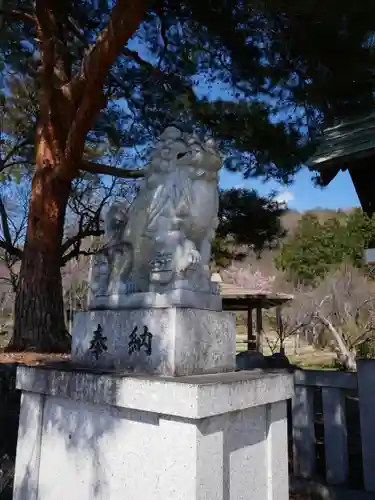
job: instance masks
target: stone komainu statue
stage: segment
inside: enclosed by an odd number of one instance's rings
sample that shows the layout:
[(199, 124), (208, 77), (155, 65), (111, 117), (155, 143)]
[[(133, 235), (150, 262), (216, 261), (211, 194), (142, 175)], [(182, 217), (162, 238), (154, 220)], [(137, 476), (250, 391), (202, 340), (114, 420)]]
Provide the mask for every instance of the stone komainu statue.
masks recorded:
[(107, 241), (104, 251), (95, 257), (91, 272), (91, 288), (94, 295), (126, 294), (152, 291), (161, 292), (178, 287), (208, 292), (213, 290), (208, 269), (211, 251), (211, 242), (218, 224), (218, 175), (222, 164), (213, 140), (209, 139), (203, 143), (196, 137), (187, 134), (175, 127), (168, 127), (163, 133), (151, 154), (151, 161), (138, 194), (132, 203), (122, 202), (111, 206), (106, 217), (105, 232)]

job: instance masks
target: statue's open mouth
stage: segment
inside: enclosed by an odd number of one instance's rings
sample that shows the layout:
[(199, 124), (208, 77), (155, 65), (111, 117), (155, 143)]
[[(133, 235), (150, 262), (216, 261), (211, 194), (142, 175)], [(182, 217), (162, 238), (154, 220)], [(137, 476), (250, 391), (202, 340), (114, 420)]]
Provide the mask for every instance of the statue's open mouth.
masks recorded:
[(179, 152), (176, 156), (178, 160), (182, 158), (187, 155), (187, 152)]

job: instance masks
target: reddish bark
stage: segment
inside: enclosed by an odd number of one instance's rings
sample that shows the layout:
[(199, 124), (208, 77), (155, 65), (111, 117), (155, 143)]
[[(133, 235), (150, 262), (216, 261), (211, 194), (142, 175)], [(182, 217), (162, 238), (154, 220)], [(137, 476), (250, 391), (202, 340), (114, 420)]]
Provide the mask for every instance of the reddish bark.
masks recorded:
[(142, 0), (117, 0), (107, 26), (98, 37), (96, 44), (88, 51), (82, 63), (80, 72), (72, 78), (64, 40), (59, 2), (52, 0), (36, 0), (36, 19), (41, 58), (40, 79), (40, 120), (38, 132), (36, 165), (29, 208), (28, 226), (15, 305), (15, 325), (11, 348), (18, 350), (31, 350), (39, 352), (66, 351), (69, 347), (69, 337), (65, 328), (61, 275), (60, 268), (65, 213), (73, 178), (78, 177), (86, 137), (96, 116), (105, 105), (103, 90), (105, 79), (111, 66), (126, 43), (138, 28), (146, 11), (146, 2)]
[(39, 154), (32, 185), (32, 192), (29, 207), (29, 213), (27, 233), (16, 296), (15, 309), (15, 322), (12, 342), (10, 347), (15, 350), (32, 350), (38, 352), (66, 352), (69, 348), (69, 336), (66, 331), (65, 326), (60, 265), (65, 212), (71, 186), (70, 181), (62, 181), (53, 175), (55, 164), (48, 157), (48, 151), (43, 146), (43, 152)]

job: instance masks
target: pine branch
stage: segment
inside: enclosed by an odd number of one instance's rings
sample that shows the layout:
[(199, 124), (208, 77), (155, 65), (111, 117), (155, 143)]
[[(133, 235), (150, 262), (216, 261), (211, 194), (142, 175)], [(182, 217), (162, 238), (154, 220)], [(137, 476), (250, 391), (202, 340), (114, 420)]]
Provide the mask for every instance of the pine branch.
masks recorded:
[(109, 175), (115, 177), (127, 179), (136, 179), (144, 177), (144, 172), (141, 170), (128, 170), (110, 166), (108, 165), (88, 162), (84, 162), (80, 168), (82, 170), (94, 174), (98, 174)]
[(159, 66), (155, 66), (151, 63), (143, 59), (137, 52), (132, 50), (125, 47), (122, 51), (123, 55), (132, 59), (136, 62), (141, 66), (148, 70), (149, 74), (166, 83), (171, 87), (181, 88), (188, 93), (189, 97), (192, 99), (192, 103), (196, 101), (196, 96), (192, 87), (179, 76), (180, 75), (169, 73), (165, 73)]
[(0, 6), (0, 16), (7, 16), (30, 23), (36, 25), (37, 23), (36, 17), (31, 14), (20, 10), (2, 8)]
[[(122, 48), (133, 35), (141, 23), (147, 9), (147, 4), (145, 0), (118, 0), (113, 8), (107, 25), (98, 36), (96, 42), (87, 52), (82, 62), (81, 69), (78, 74), (69, 85), (68, 92), (79, 105), (67, 138), (65, 155), (68, 160), (67, 164), (69, 169), (78, 164), (82, 154), (87, 134), (97, 113), (105, 106), (103, 91), (104, 83), (111, 67), (120, 53)], [(74, 172), (61, 172), (64, 177), (64, 173), (70, 177), (74, 176)]]

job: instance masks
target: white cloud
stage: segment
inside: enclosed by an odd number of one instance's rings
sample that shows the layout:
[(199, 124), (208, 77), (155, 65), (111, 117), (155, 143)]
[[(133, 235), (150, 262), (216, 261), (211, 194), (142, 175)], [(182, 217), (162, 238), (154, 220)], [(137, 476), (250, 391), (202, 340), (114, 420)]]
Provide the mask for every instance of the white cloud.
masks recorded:
[(285, 191), (285, 192), (280, 193), (275, 197), (275, 201), (280, 204), (284, 204), (286, 205), (290, 202), (294, 200), (294, 195), (293, 193), (289, 191)]

